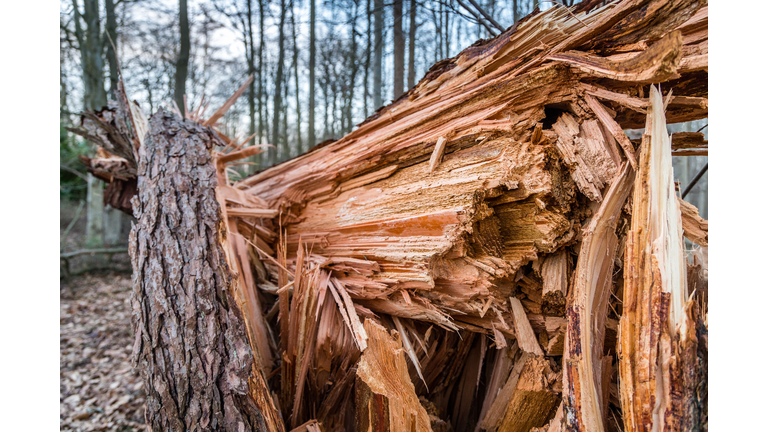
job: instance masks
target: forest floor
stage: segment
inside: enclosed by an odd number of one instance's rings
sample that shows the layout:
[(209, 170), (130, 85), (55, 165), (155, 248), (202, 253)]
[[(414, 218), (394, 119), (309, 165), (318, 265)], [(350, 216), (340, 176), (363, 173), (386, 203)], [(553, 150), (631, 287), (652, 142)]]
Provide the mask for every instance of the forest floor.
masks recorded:
[[(60, 280), (60, 430), (65, 431), (129, 431), (146, 430), (144, 422), (144, 390), (138, 373), (134, 371), (130, 358), (133, 343), (130, 298), (131, 288), (130, 263), (126, 254), (119, 254), (110, 260), (95, 260), (89, 256), (72, 263), (72, 271), (96, 267), (106, 267), (112, 270), (92, 271)], [(61, 200), (60, 213), (61, 250), (70, 251), (84, 248), (85, 210), (80, 214), (70, 231), (65, 231), (77, 214), (77, 203)], [(127, 229), (123, 229), (123, 237), (127, 243)], [(130, 222), (126, 216), (126, 225), (130, 228)]]
[(130, 275), (123, 273), (104, 272), (96, 274), (87, 274), (60, 281), (60, 429), (70, 431), (120, 431), (145, 430), (144, 419), (144, 389), (138, 374), (132, 367), (130, 358), (133, 342), (130, 319), (130, 300), (131, 284)]

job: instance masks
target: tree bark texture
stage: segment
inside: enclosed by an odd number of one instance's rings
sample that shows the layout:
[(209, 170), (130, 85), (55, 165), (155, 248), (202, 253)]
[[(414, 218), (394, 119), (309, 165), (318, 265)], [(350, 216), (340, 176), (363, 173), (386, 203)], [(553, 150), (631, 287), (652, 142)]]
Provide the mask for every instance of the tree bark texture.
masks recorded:
[(150, 120), (150, 131), (144, 146), (140, 150), (139, 177), (139, 195), (134, 198), (135, 215), (138, 220), (131, 233), (130, 249), (134, 271), (132, 304), (133, 308), (133, 328), (136, 338), (133, 350), (134, 362), (141, 372), (147, 394), (146, 421), (153, 430), (164, 431), (215, 430), (238, 431), (268, 430), (262, 412), (251, 397), (249, 380), (254, 371), (254, 358), (245, 330), (244, 319), (232, 296), (233, 276), (227, 264), (221, 242), (226, 233), (216, 195), (217, 177), (210, 150), (218, 142), (212, 130), (187, 120), (182, 120), (161, 110)]

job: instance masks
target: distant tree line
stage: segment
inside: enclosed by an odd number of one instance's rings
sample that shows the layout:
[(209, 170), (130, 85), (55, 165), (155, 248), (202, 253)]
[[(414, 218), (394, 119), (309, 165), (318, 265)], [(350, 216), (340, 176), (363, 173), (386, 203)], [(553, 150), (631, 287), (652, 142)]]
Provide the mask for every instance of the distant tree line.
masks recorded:
[[(238, 171), (241, 177), (295, 156), (323, 141), (342, 137), (377, 109), (412, 88), (434, 62), (454, 55), (478, 39), (495, 36), (538, 6), (536, 0), (218, 0), (191, 2), (187, 0), (60, 0), (61, 89), (60, 106), (62, 127), (76, 123), (78, 111), (100, 109), (116, 88), (121, 73), (129, 96), (138, 101), (148, 115), (161, 107), (192, 110), (207, 104), (209, 115), (252, 74), (255, 78), (246, 93), (222, 120), (222, 133), (242, 139), (253, 136), (247, 145), (269, 145), (267, 152), (255, 156)], [(75, 162), (77, 154), (88, 153), (88, 148), (62, 129), (61, 145), (63, 197), (88, 197), (89, 244), (101, 245), (120, 214), (99, 214), (101, 183), (86, 173)]]

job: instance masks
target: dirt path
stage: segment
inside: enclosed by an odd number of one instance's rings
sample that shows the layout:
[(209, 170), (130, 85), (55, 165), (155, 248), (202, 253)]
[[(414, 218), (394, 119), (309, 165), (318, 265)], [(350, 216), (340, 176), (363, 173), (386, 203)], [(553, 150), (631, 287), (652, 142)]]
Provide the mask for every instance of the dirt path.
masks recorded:
[(121, 431), (144, 430), (144, 393), (140, 379), (131, 366), (130, 357), (133, 342), (130, 320), (130, 276), (124, 274), (104, 273), (73, 278), (60, 284), (60, 429), (70, 431)]

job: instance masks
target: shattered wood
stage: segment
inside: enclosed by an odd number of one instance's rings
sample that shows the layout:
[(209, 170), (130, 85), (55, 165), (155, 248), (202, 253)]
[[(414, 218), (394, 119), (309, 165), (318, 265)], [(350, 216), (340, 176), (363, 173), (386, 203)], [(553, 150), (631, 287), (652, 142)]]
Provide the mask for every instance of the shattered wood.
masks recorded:
[[(688, 268), (682, 238), (706, 248), (708, 223), (675, 195), (670, 157), (708, 150), (702, 134), (665, 134), (664, 124), (702, 119), (708, 115), (708, 6), (697, 0), (626, 0), (603, 5), (595, 0), (532, 14), (494, 39), (481, 41), (433, 67), (419, 84), (341, 139), (320, 144), (307, 153), (234, 183), (228, 177), (228, 165), (259, 152), (217, 132), (217, 122), (242, 91), (209, 118), (196, 111), (183, 121), (159, 112), (151, 118), (148, 136), (130, 134), (143, 124), (135, 121), (128, 132), (104, 112), (88, 117), (106, 132), (88, 132), (104, 142), (104, 157), (88, 162), (94, 173), (109, 181), (130, 181), (132, 169), (139, 175), (133, 250), (136, 300), (137, 358), (148, 388), (148, 420), (160, 430), (198, 425), (233, 430), (320, 430), (589, 431), (706, 429), (706, 261), (699, 258)], [(205, 342), (211, 356), (183, 358), (179, 352)], [(623, 130), (646, 127), (642, 143), (628, 139)], [(200, 382), (192, 371), (195, 361), (206, 367)], [(182, 394), (191, 404), (171, 404)]]

